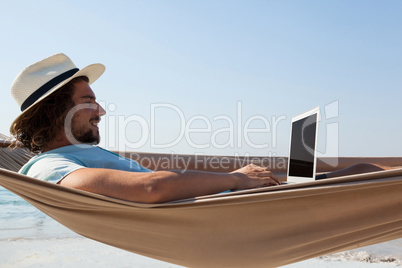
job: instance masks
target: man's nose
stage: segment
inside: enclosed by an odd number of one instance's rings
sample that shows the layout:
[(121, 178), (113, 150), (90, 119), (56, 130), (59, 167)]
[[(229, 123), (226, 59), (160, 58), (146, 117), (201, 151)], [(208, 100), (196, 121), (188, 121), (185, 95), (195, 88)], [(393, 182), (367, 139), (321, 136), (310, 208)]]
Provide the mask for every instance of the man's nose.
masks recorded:
[(97, 102), (98, 108), (98, 113), (100, 117), (104, 116), (106, 113), (106, 112), (102, 106), (98, 103)]

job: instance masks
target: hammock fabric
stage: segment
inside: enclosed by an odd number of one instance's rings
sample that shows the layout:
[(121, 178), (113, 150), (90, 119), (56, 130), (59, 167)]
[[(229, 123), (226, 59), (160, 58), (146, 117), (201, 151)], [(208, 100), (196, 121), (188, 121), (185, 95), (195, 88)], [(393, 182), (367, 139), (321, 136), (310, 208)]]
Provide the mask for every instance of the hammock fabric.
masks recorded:
[(298, 184), (293, 184), (206, 196), (162, 204), (142, 204), (120, 200), (44, 182), (0, 168), (0, 185), (20, 196), (48, 215), (72, 230), (84, 236), (128, 251), (175, 264), (193, 267), (276, 267), (331, 253), (396, 239), (402, 238), (402, 169), (391, 170)]

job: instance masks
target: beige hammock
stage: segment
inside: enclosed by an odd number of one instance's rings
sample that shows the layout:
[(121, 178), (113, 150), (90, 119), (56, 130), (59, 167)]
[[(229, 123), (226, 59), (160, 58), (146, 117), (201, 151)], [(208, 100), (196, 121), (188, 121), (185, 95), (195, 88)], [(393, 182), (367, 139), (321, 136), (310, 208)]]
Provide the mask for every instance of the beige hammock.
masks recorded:
[[(324, 180), (294, 185), (288, 185), (206, 196), (162, 204), (152, 205), (129, 202), (69, 188), (41, 181), (0, 168), (0, 185), (20, 196), (57, 221), (81, 235), (128, 251), (175, 264), (193, 267), (276, 267), (331, 253), (382, 242), (402, 237), (402, 169), (391, 170)], [(378, 158), (378, 163), (398, 166), (402, 165), (402, 158)], [(371, 162), (376, 159), (355, 159), (345, 158), (340, 160), (340, 166), (356, 161)], [(29, 158), (22, 148), (13, 152), (25, 158)], [(153, 158), (160, 158), (165, 155), (154, 154)], [(320, 169), (328, 167), (321, 161)], [(181, 156), (192, 161), (190, 156)], [(150, 157), (149, 153), (141, 155)]]

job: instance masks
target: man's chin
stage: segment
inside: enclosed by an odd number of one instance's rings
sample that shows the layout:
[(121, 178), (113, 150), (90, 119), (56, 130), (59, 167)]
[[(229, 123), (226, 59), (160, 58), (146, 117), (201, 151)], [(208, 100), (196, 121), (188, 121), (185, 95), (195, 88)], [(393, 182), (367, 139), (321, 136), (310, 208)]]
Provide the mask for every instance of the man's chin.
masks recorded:
[(79, 137), (75, 137), (76, 140), (80, 143), (85, 144), (96, 145), (100, 143), (100, 138), (99, 134), (97, 135), (93, 135), (93, 134), (88, 132), (86, 134)]

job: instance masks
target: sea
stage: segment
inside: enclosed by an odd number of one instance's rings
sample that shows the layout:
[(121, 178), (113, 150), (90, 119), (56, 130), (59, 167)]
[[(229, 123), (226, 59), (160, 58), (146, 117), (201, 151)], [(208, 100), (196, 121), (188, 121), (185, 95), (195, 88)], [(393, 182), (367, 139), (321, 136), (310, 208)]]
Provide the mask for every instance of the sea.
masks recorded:
[[(118, 267), (158, 267), (181, 267), (135, 254), (100, 243), (83, 237), (73, 232), (49, 217), (16, 195), (1, 187), (0, 188), (0, 268), (41, 267), (49, 268), (54, 267), (90, 267)], [(338, 253), (320, 257), (282, 267), (293, 268), (320, 267), (372, 267), (402, 267), (402, 239), (392, 241), (350, 251)]]

